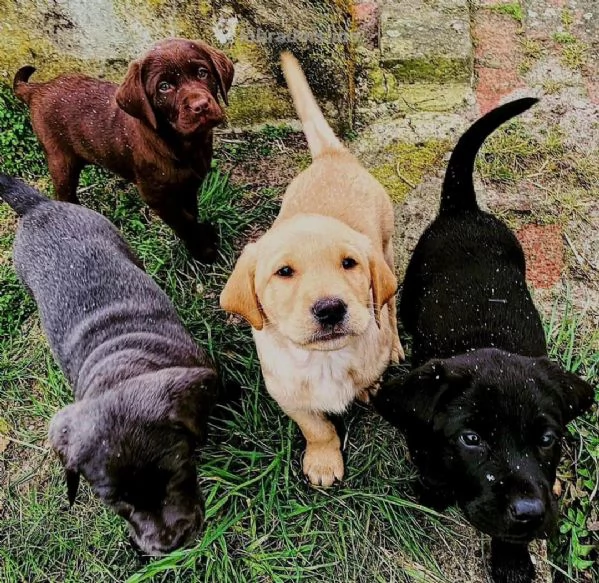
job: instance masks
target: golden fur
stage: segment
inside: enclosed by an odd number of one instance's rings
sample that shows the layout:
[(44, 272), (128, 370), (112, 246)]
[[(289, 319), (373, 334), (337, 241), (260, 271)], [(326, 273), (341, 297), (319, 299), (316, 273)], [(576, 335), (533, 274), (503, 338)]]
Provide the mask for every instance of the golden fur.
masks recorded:
[[(292, 181), (284, 196), (280, 213), (269, 231), (258, 241), (245, 247), (220, 297), (222, 309), (244, 316), (252, 326), (267, 390), (289, 416), (297, 422), (307, 442), (302, 468), (312, 484), (326, 486), (343, 477), (344, 469), (339, 437), (325, 413), (341, 413), (357, 398), (366, 398), (368, 390), (378, 379), (391, 360), (404, 359), (397, 331), (395, 297), (397, 282), (394, 272), (392, 236), (394, 226), (393, 207), (384, 189), (339, 141), (322, 115), (296, 59), (286, 52), (282, 56), (283, 70), (306, 135), (313, 159), (312, 164)], [(313, 313), (317, 301), (331, 298), (342, 301), (347, 310), (342, 322), (331, 327), (328, 333)], [(291, 275), (281, 275), (280, 268), (290, 268)], [(348, 259), (352, 260), (351, 267), (343, 263)]]

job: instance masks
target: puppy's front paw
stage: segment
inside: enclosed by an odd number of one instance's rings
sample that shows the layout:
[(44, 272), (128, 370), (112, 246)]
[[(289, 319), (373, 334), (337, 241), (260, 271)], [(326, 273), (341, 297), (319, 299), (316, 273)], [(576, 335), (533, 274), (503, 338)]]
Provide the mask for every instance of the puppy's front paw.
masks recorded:
[(380, 390), (381, 386), (380, 382), (376, 381), (378, 382), (373, 383), (370, 387), (362, 389), (356, 394), (356, 399), (361, 402), (365, 404), (370, 404), (373, 397), (375, 397)]
[(344, 473), (344, 464), (338, 440), (322, 443), (308, 443), (306, 449), (303, 461), (303, 471), (312, 485), (319, 486), (328, 487), (332, 486), (335, 480), (342, 480)]
[(518, 545), (506, 543), (493, 539), (492, 542), (491, 565), (491, 572), (494, 583), (532, 583), (535, 576), (535, 569), (528, 550), (527, 545)]
[(398, 336), (395, 336), (393, 342), (391, 356), (391, 364), (398, 364), (405, 360), (405, 354), (402, 346)]

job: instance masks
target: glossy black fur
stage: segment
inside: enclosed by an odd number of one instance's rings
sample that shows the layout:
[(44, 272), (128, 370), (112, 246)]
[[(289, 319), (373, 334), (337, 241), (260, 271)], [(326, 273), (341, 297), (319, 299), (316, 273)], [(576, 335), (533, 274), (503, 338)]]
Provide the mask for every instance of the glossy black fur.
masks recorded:
[(400, 318), (413, 340), (413, 371), (404, 379), (397, 378), (386, 384), (374, 401), (382, 415), (405, 432), (413, 461), (419, 469), (423, 502), (439, 509), (457, 501), (472, 524), (493, 537), (492, 573), (496, 583), (529, 583), (535, 573), (526, 546), (531, 539), (548, 535), (555, 522), (556, 504), (551, 491), (560, 454), (560, 439), (568, 422), (592, 405), (593, 387), (548, 360), (542, 323), (526, 286), (524, 253), (514, 234), (498, 219), (478, 208), (472, 180), (475, 157), (486, 137), (501, 124), (532, 106), (535, 99), (521, 99), (498, 108), (477, 121), (460, 139), (450, 159), (444, 183), (439, 215), (420, 238), (407, 270), (400, 305)]

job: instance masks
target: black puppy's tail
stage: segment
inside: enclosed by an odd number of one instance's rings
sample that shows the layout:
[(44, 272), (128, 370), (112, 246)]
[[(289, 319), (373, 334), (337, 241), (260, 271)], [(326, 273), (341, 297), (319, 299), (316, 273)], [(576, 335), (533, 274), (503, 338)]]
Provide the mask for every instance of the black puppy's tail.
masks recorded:
[(452, 213), (469, 210), (474, 210), (478, 208), (473, 181), (473, 174), (475, 161), (478, 151), (488, 136), (504, 123), (517, 115), (522, 113), (539, 101), (535, 98), (523, 98), (505, 104), (489, 112), (471, 126), (461, 137), (451, 155), (445, 175), (442, 191), (440, 210), (440, 214)]
[(23, 182), (15, 178), (6, 175), (0, 174), (0, 198), (12, 207), (19, 216), (24, 216), (27, 212), (40, 203), (48, 201), (41, 193)]

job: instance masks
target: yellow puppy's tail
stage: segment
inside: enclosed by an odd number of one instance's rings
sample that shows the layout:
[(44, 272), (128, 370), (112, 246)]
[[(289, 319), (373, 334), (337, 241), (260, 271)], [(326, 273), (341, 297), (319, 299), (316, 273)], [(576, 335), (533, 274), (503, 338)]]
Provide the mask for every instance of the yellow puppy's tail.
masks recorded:
[(281, 57), (282, 69), (300, 121), (302, 122), (303, 130), (307, 140), (312, 157), (316, 158), (327, 150), (346, 150), (327, 122), (313, 95), (302, 69), (297, 59), (290, 52), (282, 52)]

